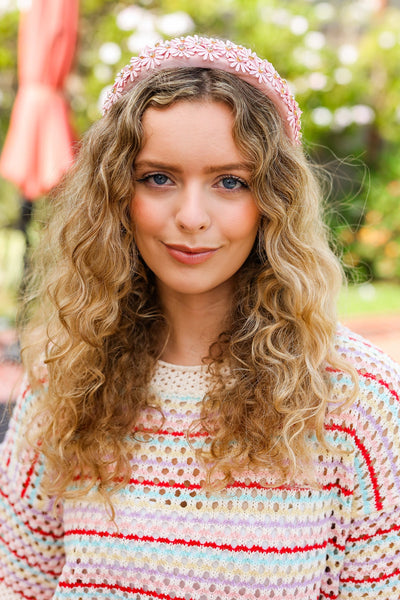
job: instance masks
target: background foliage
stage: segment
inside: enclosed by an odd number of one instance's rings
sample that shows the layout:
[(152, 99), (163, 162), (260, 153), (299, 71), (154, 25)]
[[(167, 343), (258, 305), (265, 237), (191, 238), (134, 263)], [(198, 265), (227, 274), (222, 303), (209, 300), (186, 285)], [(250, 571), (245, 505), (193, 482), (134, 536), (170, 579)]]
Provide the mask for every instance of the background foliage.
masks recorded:
[[(200, 0), (139, 0), (134, 3), (114, 0), (80, 0), (80, 31), (75, 66), (66, 86), (78, 138), (100, 115), (101, 100), (117, 72), (140, 47), (161, 37), (166, 38), (189, 33), (202, 33), (229, 38), (252, 48), (260, 55), (269, 59), (290, 84), (303, 111), (303, 140), (312, 159), (324, 165), (331, 174), (332, 182), (328, 205), (328, 217), (335, 239), (342, 251), (345, 263), (359, 279), (400, 281), (400, 9), (382, 0), (331, 1), (317, 0)], [(0, 0), (0, 144), (4, 140), (17, 87), (16, 47), (19, 14), (16, 0)], [(11, 227), (18, 219), (19, 201), (18, 192), (4, 180), (0, 180), (0, 228)]]

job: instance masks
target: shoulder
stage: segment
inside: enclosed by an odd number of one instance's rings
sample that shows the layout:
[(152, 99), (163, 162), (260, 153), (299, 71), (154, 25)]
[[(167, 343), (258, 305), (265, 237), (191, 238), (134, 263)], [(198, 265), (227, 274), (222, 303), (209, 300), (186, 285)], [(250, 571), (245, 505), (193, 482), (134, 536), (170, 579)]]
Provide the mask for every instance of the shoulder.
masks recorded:
[(29, 471), (30, 466), (36, 461), (36, 453), (27, 441), (29, 437), (29, 433), (34, 429), (41, 395), (39, 391), (34, 391), (29, 383), (27, 378), (25, 377), (21, 386), (15, 406), (8, 427), (5, 438), (1, 447), (1, 467), (5, 467), (9, 474), (15, 481), (19, 480), (22, 470), (21, 466), (25, 466)]
[(352, 381), (351, 375), (338, 369), (329, 369), (332, 386), (331, 409), (338, 405), (345, 403), (346, 399), (354, 390), (354, 385), (358, 386), (353, 402), (349, 408), (350, 412), (362, 413), (373, 406), (375, 411), (384, 415), (391, 406), (397, 412), (400, 406), (400, 365), (366, 339), (344, 327), (340, 326), (337, 332), (335, 342), (335, 349), (342, 359), (353, 368), (356, 382)]
[[(335, 348), (338, 353), (349, 365), (353, 367), (357, 375), (358, 392), (355, 406), (365, 402), (383, 400), (390, 404), (399, 403), (400, 383), (400, 365), (363, 337), (340, 325), (336, 335)], [(330, 370), (332, 382), (334, 386), (334, 396), (333, 401), (340, 401), (340, 396), (345, 396), (347, 385), (354, 386), (349, 376), (343, 372), (336, 370)]]
[(370, 373), (374, 375), (380, 374), (388, 378), (392, 378), (399, 383), (400, 381), (400, 365), (388, 356), (384, 352), (362, 336), (339, 324), (336, 335), (335, 346), (340, 355), (358, 370), (362, 374)]
[[(354, 367), (357, 374), (357, 385), (354, 391), (354, 384), (346, 373), (332, 370), (332, 401), (327, 417), (326, 430), (346, 438), (350, 445), (353, 455), (353, 462), (363, 510), (369, 513), (400, 503), (400, 366), (371, 343), (346, 328), (340, 327), (337, 334), (336, 348), (341, 357)], [(351, 391), (355, 392), (352, 403), (338, 410), (338, 405), (344, 402)]]
[[(336, 340), (336, 351), (356, 370), (358, 390), (352, 409), (360, 416), (373, 412), (377, 418), (390, 418), (388, 414), (400, 419), (400, 365), (363, 337), (342, 326), (338, 330)], [(337, 383), (341, 388), (344, 392), (346, 376), (340, 373), (333, 373), (332, 378), (336, 386), (336, 394), (340, 393)]]

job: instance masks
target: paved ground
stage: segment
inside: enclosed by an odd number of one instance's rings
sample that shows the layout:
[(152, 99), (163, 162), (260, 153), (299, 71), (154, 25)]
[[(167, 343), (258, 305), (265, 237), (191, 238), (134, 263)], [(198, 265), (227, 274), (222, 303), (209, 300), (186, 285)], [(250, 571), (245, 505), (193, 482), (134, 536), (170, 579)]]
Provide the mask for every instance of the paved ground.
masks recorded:
[(389, 316), (375, 316), (361, 317), (345, 320), (344, 324), (354, 331), (360, 334), (369, 340), (393, 358), (396, 362), (400, 363), (400, 311), (399, 314)]
[[(15, 360), (15, 349), (16, 338), (13, 330), (4, 330), (0, 332), (0, 442), (7, 427), (8, 411), (7, 403), (15, 398), (22, 375), (22, 368)], [(390, 316), (377, 316), (349, 319), (343, 322), (356, 332), (364, 336), (383, 350), (400, 364), (400, 311), (399, 314)]]

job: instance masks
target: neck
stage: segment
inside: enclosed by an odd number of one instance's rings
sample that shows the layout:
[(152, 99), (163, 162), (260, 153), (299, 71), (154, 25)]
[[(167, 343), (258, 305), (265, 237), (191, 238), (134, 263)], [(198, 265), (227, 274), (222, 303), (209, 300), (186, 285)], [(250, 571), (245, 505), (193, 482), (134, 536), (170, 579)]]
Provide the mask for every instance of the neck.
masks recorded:
[(231, 294), (215, 295), (209, 293), (191, 296), (167, 292), (160, 294), (164, 311), (170, 327), (170, 335), (161, 357), (163, 361), (181, 365), (200, 365), (204, 357), (208, 356), (210, 345), (217, 340), (219, 334), (223, 331), (231, 300)]

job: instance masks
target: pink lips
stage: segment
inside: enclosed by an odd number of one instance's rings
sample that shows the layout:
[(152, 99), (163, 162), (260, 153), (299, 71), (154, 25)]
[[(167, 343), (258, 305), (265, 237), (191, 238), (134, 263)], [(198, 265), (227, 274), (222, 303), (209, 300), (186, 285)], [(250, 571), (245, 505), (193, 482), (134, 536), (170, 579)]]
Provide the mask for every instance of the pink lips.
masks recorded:
[(166, 249), (171, 256), (179, 262), (185, 264), (192, 265), (199, 264), (204, 262), (210, 258), (217, 252), (218, 248), (203, 248), (205, 247), (194, 248), (178, 245), (171, 245), (165, 244)]

